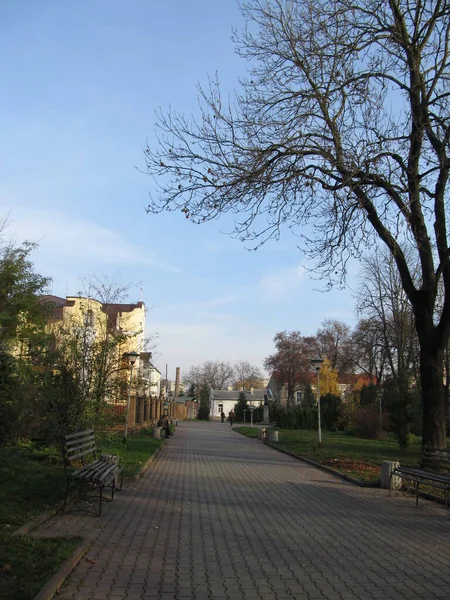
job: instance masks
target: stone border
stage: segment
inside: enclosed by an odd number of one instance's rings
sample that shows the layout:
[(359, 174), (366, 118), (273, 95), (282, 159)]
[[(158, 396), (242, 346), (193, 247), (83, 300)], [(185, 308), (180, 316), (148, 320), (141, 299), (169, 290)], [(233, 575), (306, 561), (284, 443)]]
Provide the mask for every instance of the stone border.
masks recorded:
[(84, 540), (75, 550), (70, 558), (63, 563), (57, 573), (51, 577), (40, 591), (34, 598), (33, 600), (51, 600), (64, 583), (67, 578), (73, 570), (79, 563), (90, 547), (92, 540)]
[(25, 535), (29, 534), (32, 531), (55, 515), (59, 511), (62, 505), (58, 507), (40, 514), (22, 526), (11, 534), (12, 536)]
[(265, 445), (269, 446), (283, 453), (302, 461), (315, 467), (323, 471), (327, 472), (356, 485), (360, 487), (376, 488), (380, 488), (380, 481), (368, 482), (357, 479), (353, 477), (340, 472), (330, 467), (323, 465), (312, 460), (295, 454), (291, 452), (278, 447), (273, 443), (265, 441)]

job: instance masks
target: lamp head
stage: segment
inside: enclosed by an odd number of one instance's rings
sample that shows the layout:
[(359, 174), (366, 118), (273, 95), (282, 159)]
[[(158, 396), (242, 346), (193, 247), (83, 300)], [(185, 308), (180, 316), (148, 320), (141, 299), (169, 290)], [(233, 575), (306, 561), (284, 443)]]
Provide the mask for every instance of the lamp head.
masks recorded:
[(124, 353), (124, 357), (125, 357), (128, 359), (130, 366), (133, 366), (138, 358), (139, 358), (139, 353), (135, 352), (130, 352), (128, 353)]
[(320, 358), (310, 359), (310, 364), (318, 371), (320, 370), (321, 366), (324, 361), (324, 359)]

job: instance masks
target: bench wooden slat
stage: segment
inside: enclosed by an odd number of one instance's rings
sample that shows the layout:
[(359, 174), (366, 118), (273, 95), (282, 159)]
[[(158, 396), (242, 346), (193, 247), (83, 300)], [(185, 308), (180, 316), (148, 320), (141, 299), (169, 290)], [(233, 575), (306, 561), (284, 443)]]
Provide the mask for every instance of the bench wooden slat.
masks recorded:
[(450, 479), (446, 478), (442, 479), (437, 477), (425, 477), (419, 474), (403, 471), (393, 471), (393, 475), (396, 475), (415, 482), (424, 483), (425, 485), (429, 485), (433, 487), (446, 488), (450, 488)]
[(66, 455), (67, 460), (70, 462), (72, 462), (80, 458), (84, 458), (86, 456), (90, 456), (88, 455), (93, 454), (93, 451), (89, 451), (91, 452), (81, 452), (77, 454)]
[[(65, 498), (63, 512), (66, 506), (69, 489), (69, 481), (76, 482), (80, 487), (80, 493), (84, 493), (84, 485), (87, 484), (93, 489), (99, 489), (100, 493), (99, 498), (99, 509), (98, 514), (101, 515), (101, 506), (103, 498), (103, 490), (107, 487), (112, 487), (111, 500), (113, 499), (116, 486), (116, 481), (123, 470), (119, 465), (117, 456), (113, 461), (98, 459), (96, 458), (97, 450), (94, 431), (91, 429), (85, 431), (69, 434), (63, 438), (63, 452), (64, 464), (68, 481)], [(72, 471), (67, 470), (73, 463), (80, 459), (83, 464), (82, 466)], [(85, 457), (88, 461), (91, 456), (90, 462), (84, 463)]]
[(94, 435), (94, 430), (91, 429), (66, 435), (64, 437), (65, 440), (69, 441), (74, 438), (76, 437), (80, 437), (90, 435)]
[(95, 443), (95, 439), (94, 435), (89, 437), (83, 438), (79, 438), (66, 443), (65, 446), (67, 449), (72, 448), (84, 445), (86, 444)]
[(95, 450), (96, 446), (95, 441), (91, 441), (71, 447), (66, 447), (65, 451), (66, 455), (70, 455), (74, 453), (77, 453), (85, 451), (86, 452), (92, 452), (92, 450)]
[(77, 478), (78, 477), (85, 477), (89, 474), (94, 472), (95, 466), (98, 461), (95, 461), (84, 466), (71, 473), (71, 477)]
[(90, 437), (80, 438), (76, 439), (66, 443), (65, 447), (69, 449), (88, 444), (95, 444), (95, 437), (93, 436), (88, 436)]

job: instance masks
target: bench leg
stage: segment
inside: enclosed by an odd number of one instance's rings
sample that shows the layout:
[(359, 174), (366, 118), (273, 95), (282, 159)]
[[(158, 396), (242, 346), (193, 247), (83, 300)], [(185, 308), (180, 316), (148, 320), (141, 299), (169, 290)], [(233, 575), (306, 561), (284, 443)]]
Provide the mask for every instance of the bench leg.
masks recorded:
[(122, 491), (123, 487), (123, 469), (120, 473), (120, 486), (119, 488), (116, 484), (116, 491)]
[(98, 515), (100, 518), (102, 511), (103, 491), (103, 487), (101, 484), (99, 487), (100, 492), (99, 497), (99, 515)]
[(64, 500), (62, 511), (62, 513), (64, 513), (66, 508), (68, 495), (69, 494), (70, 486), (70, 480), (68, 479), (67, 481)]

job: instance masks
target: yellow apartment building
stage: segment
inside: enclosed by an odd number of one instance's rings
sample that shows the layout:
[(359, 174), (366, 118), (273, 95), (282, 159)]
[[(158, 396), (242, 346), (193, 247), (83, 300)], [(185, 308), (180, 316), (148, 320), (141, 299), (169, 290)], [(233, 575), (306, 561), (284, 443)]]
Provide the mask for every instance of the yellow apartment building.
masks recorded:
[[(89, 345), (89, 340), (104, 339), (111, 334), (120, 333), (122, 338), (119, 344), (114, 350), (115, 356), (111, 358), (117, 361), (117, 365), (127, 369), (127, 365), (124, 361), (123, 354), (136, 351), (140, 356), (145, 354), (145, 304), (141, 301), (134, 303), (103, 303), (95, 299), (77, 296), (68, 296), (64, 298), (52, 295), (45, 295), (40, 298), (41, 302), (48, 306), (48, 326), (55, 335), (54, 345), (58, 346), (58, 337), (63, 330), (80, 331)], [(134, 365), (134, 371), (136, 375), (142, 370), (139, 358)]]

